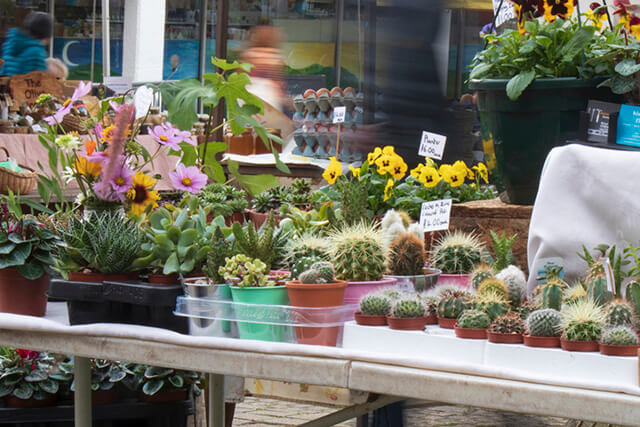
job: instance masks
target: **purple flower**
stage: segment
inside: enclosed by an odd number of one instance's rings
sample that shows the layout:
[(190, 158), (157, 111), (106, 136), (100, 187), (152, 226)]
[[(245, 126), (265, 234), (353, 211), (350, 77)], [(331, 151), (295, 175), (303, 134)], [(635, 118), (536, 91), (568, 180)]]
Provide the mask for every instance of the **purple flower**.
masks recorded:
[(94, 193), (100, 199), (106, 201), (125, 201), (124, 193), (119, 194), (113, 191), (112, 186), (107, 182), (102, 180), (93, 184), (92, 188)]
[(70, 99), (68, 99), (58, 111), (51, 116), (45, 117), (44, 120), (51, 126), (55, 125), (62, 122), (63, 118), (69, 113), (74, 103), (91, 92), (92, 87), (92, 83), (90, 82), (85, 83), (81, 81), (78, 86), (74, 91)]
[(495, 31), (495, 27), (493, 27), (493, 23), (489, 23), (485, 25), (484, 25), (481, 30), (480, 33), (480, 37), (482, 37), (488, 34), (496, 32)]
[(175, 172), (168, 173), (174, 188), (195, 194), (199, 193), (203, 187), (207, 185), (207, 175), (200, 172), (196, 166), (185, 167), (181, 162), (177, 167)]
[(158, 125), (153, 128), (149, 128), (149, 132), (159, 144), (167, 146), (171, 149), (178, 151), (182, 148), (178, 145), (181, 139), (175, 135), (174, 128), (166, 128), (160, 125)]
[(124, 161), (124, 157), (121, 155), (121, 161), (119, 161), (118, 169), (115, 172), (110, 180), (111, 185), (114, 191), (118, 193), (123, 193), (127, 191), (131, 186), (133, 182), (134, 171), (127, 166)]
[(94, 184), (92, 188), (97, 197), (106, 201), (124, 201), (126, 192), (130, 189), (133, 182), (134, 171), (127, 166), (125, 160), (125, 156), (118, 156), (116, 169), (111, 175), (111, 177), (107, 177), (106, 174), (107, 168), (103, 168), (102, 172), (100, 176), (100, 181)]
[(165, 130), (173, 132), (175, 137), (181, 142), (185, 142), (191, 145), (195, 146), (196, 144), (194, 140), (192, 139), (192, 135), (190, 131), (181, 131), (180, 129), (176, 128), (169, 122), (162, 125)]

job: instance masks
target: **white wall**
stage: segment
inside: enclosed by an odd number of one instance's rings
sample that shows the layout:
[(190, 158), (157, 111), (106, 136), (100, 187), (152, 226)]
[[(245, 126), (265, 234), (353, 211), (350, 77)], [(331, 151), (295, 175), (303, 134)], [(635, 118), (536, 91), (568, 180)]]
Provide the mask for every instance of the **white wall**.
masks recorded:
[(164, 42), (166, 7), (166, 0), (127, 0), (124, 5), (125, 9), (123, 43), (123, 77), (130, 79), (132, 83), (156, 81), (162, 80), (162, 73), (164, 54)]

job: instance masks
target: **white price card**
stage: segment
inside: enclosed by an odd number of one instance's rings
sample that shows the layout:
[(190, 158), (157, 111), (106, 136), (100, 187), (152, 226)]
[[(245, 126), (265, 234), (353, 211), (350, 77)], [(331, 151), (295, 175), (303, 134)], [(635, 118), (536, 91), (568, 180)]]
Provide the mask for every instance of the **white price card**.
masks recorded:
[(515, 11), (512, 3), (508, 1), (502, 1), (502, 6), (500, 7), (501, 0), (492, 0), (494, 13), (496, 17), (495, 23), (496, 27), (500, 27), (503, 23), (509, 20), (517, 18), (516, 17)]
[(423, 131), (419, 151), (419, 155), (422, 156), (440, 160), (442, 159), (447, 139), (447, 137), (442, 135), (437, 134)]
[(123, 94), (132, 88), (132, 84), (131, 79), (124, 77), (118, 76), (112, 77), (114, 76), (105, 76), (103, 79), (104, 85), (108, 87), (112, 90), (119, 95)]
[(342, 123), (346, 122), (345, 121), (346, 111), (346, 107), (344, 106), (339, 106), (334, 108), (333, 113), (333, 124)]
[(452, 199), (443, 199), (441, 200), (431, 201), (422, 203), (421, 208), (420, 223), (424, 232), (438, 231), (449, 229), (450, 218), (452, 205)]

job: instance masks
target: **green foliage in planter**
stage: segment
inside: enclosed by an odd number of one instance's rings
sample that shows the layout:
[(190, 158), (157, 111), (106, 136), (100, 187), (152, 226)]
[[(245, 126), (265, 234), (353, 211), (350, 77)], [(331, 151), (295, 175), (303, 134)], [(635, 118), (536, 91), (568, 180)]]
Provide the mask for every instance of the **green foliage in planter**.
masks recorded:
[(337, 278), (348, 282), (369, 281), (377, 281), (382, 279), (386, 266), (385, 250), (382, 243), (381, 234), (377, 228), (363, 223), (359, 223), (352, 226), (346, 226), (332, 233), (329, 239), (330, 243), (329, 250), (331, 260), (335, 268)]
[(398, 318), (417, 318), (421, 317), (425, 315), (425, 310), (423, 305), (419, 298), (410, 298), (408, 299), (402, 299), (398, 301), (393, 305), (392, 312), (392, 316)]
[[(113, 389), (119, 383), (123, 382), (129, 376), (134, 374), (128, 369), (127, 364), (121, 362), (98, 359), (90, 359), (91, 381), (91, 391), (104, 391)], [(73, 380), (69, 389), (75, 392), (74, 367), (74, 359), (72, 357), (59, 364), (59, 372), (57, 378), (63, 378), (69, 381)]]
[(247, 195), (244, 190), (228, 185), (216, 183), (212, 183), (204, 187), (201, 192), (197, 195), (201, 205), (210, 208), (210, 215), (228, 217), (235, 213), (242, 213), (248, 206)]
[(458, 319), (457, 325), (459, 328), (478, 329), (486, 329), (490, 326), (491, 321), (489, 317), (485, 312), (479, 310), (475, 310), (466, 310), (462, 313)]
[(510, 237), (506, 237), (504, 230), (500, 236), (492, 230), (489, 231), (492, 240), (492, 244), (495, 257), (491, 263), (495, 271), (501, 271), (514, 263), (514, 259), (512, 247), (517, 237), (517, 233)]
[(401, 235), (395, 240), (391, 244), (389, 248), (388, 259), (388, 268), (391, 274), (401, 276), (414, 276), (424, 274), (424, 269), (426, 260), (426, 256), (424, 248), (424, 241), (413, 234), (407, 233)]
[(152, 396), (160, 392), (173, 391), (190, 391), (196, 396), (200, 395), (202, 388), (203, 375), (192, 371), (186, 371), (168, 368), (157, 367), (139, 364), (125, 363), (126, 370), (132, 373), (122, 382), (131, 390), (136, 391), (140, 390), (146, 395)]
[(367, 315), (385, 315), (389, 314), (392, 306), (392, 302), (390, 298), (381, 293), (372, 293), (366, 295), (362, 297), (359, 304), (361, 313)]
[(292, 183), (290, 189), (288, 200), (291, 204), (297, 207), (304, 208), (310, 207), (312, 199), (311, 198), (311, 184), (310, 180), (305, 179), (301, 178), (296, 178)]
[(37, 400), (45, 400), (57, 394), (61, 386), (71, 381), (62, 374), (56, 374), (56, 366), (54, 358), (47, 353), (40, 353), (33, 351), (14, 349), (3, 347), (0, 351), (0, 397), (11, 395), (23, 400), (33, 398)]
[(533, 311), (526, 319), (526, 325), (529, 335), (540, 337), (554, 337), (560, 335), (562, 328), (561, 329), (562, 316), (560, 312), (550, 308)]
[(269, 280), (269, 271), (265, 263), (258, 259), (252, 259), (243, 254), (239, 254), (227, 259), (224, 266), (220, 267), (219, 272), (227, 282), (239, 287), (262, 287), (275, 286), (276, 283)]
[(217, 284), (223, 283), (224, 279), (219, 273), (219, 270), (221, 266), (225, 265), (226, 259), (232, 256), (233, 252), (231, 246), (227, 240), (221, 227), (216, 227), (210, 246), (211, 250), (209, 252), (203, 272), (212, 283)]
[(562, 319), (563, 339), (574, 341), (595, 341), (599, 340), (603, 329), (605, 318), (602, 308), (591, 299), (580, 299), (573, 303), (563, 307), (562, 314)]
[(476, 265), (482, 261), (482, 255), (484, 248), (483, 244), (479, 240), (476, 235), (464, 233), (458, 230), (452, 232), (448, 232), (436, 242), (431, 251), (431, 256), (434, 266), (439, 269), (445, 274), (464, 274), (471, 273)]
[(614, 326), (603, 331), (600, 341), (603, 344), (609, 345), (624, 346), (633, 346), (638, 345), (638, 338), (634, 330), (627, 326)]
[(285, 257), (285, 247), (291, 230), (285, 227), (276, 227), (274, 213), (271, 211), (267, 220), (260, 230), (256, 230), (255, 226), (252, 222), (244, 225), (238, 223), (234, 223), (232, 229), (234, 248), (237, 252), (242, 253), (251, 258), (259, 259), (265, 263), (269, 270), (273, 268), (281, 265)]
[(614, 300), (608, 303), (605, 307), (605, 314), (606, 318), (605, 323), (608, 326), (632, 326), (634, 322), (634, 315), (633, 308), (627, 301), (619, 299), (620, 300)]
[(513, 312), (509, 312), (502, 315), (495, 319), (490, 326), (490, 331), (495, 333), (512, 334), (523, 334), (525, 331), (525, 323), (523, 319), (517, 314)]

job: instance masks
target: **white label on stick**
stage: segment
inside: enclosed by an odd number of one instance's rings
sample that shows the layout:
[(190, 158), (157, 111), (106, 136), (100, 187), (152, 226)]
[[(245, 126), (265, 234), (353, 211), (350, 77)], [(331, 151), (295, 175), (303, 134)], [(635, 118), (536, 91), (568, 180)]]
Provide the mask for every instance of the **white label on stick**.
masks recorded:
[(345, 121), (346, 111), (346, 107), (344, 106), (339, 106), (334, 108), (333, 113), (333, 124), (342, 123), (346, 122)]
[(131, 80), (125, 77), (118, 76), (114, 77), (110, 76), (104, 76), (103, 79), (104, 85), (108, 87), (112, 90), (119, 95), (123, 94), (132, 88), (132, 84)]
[(446, 145), (447, 137), (442, 135), (437, 134), (423, 131), (419, 151), (419, 155), (440, 160), (442, 159), (445, 146)]
[(603, 257), (603, 265), (607, 282), (607, 289), (615, 295), (615, 280), (612, 266), (608, 257)]
[(496, 19), (495, 23), (496, 27), (500, 27), (503, 23), (511, 19), (515, 19), (516, 17), (513, 5), (510, 1), (502, 1), (502, 6), (499, 11), (498, 8), (500, 6), (501, 0), (492, 0), (493, 8)]
[(422, 203), (421, 208), (420, 223), (424, 231), (427, 232), (445, 230), (449, 229), (450, 217), (452, 205), (452, 199), (444, 199), (440, 200), (432, 201)]

